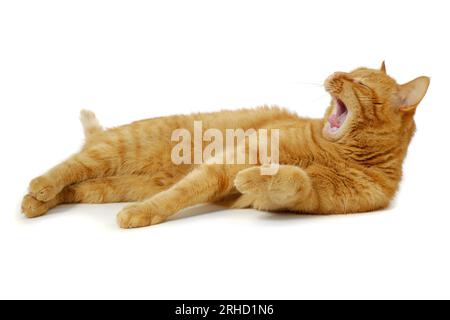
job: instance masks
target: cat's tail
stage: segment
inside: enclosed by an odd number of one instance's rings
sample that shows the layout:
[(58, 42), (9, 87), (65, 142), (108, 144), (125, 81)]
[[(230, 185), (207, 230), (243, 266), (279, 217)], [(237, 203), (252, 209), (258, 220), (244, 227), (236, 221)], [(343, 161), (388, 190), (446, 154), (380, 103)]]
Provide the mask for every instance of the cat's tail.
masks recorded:
[(85, 138), (88, 139), (92, 136), (103, 131), (103, 129), (95, 115), (92, 111), (86, 110), (81, 110), (80, 115), (80, 120), (82, 124), (84, 130)]

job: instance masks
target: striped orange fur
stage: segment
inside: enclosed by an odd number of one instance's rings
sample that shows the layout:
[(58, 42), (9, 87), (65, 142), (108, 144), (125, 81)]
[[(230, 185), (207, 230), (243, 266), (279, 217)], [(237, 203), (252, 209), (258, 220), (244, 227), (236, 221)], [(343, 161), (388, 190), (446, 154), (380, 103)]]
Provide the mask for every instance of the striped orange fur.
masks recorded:
[[(399, 85), (386, 73), (384, 63), (380, 70), (360, 68), (349, 73), (335, 73), (325, 81), (325, 87), (333, 99), (323, 119), (305, 119), (278, 107), (269, 107), (165, 117), (140, 121), (104, 131), (92, 112), (83, 111), (81, 117), (85, 129), (86, 141), (81, 151), (30, 182), (29, 193), (23, 198), (22, 209), (26, 217), (37, 217), (61, 203), (137, 202), (124, 208), (118, 215), (118, 223), (122, 228), (142, 227), (162, 222), (185, 207), (208, 202), (215, 202), (238, 208), (251, 207), (262, 210), (287, 211), (314, 214), (336, 214), (372, 211), (386, 207), (397, 191), (402, 174), (402, 164), (415, 129), (413, 116), (429, 85), (428, 77), (420, 77), (404, 85)], [(171, 150), (175, 143), (171, 141), (171, 134), (175, 129), (184, 128), (192, 131), (195, 120), (202, 121), (205, 129), (216, 128), (223, 132), (227, 129), (272, 128), (280, 129), (280, 169), (275, 176), (262, 176), (257, 165), (222, 165), (212, 164), (190, 165), (174, 165), (171, 160)]]

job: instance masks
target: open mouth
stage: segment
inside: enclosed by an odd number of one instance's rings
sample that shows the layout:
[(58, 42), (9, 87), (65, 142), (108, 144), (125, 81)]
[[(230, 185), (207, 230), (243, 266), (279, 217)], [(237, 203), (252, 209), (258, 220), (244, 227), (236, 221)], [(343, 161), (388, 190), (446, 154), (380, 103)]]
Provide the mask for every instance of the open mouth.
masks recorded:
[(330, 131), (335, 132), (339, 130), (344, 124), (347, 119), (348, 115), (348, 110), (345, 104), (342, 100), (336, 98), (335, 102), (335, 106), (333, 114), (328, 118), (329, 125), (330, 127)]

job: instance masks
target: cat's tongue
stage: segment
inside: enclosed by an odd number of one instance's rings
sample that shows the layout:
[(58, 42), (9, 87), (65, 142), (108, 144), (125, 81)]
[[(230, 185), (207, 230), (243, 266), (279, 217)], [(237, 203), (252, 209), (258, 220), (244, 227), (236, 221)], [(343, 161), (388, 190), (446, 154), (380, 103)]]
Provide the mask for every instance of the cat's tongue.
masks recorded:
[(338, 116), (335, 114), (334, 114), (330, 116), (328, 120), (332, 128), (339, 128), (340, 126), (338, 120)]
[(347, 116), (347, 112), (344, 112), (344, 113), (338, 116), (337, 114), (332, 114), (329, 118), (328, 120), (330, 124), (331, 128), (340, 128), (345, 121), (345, 120)]

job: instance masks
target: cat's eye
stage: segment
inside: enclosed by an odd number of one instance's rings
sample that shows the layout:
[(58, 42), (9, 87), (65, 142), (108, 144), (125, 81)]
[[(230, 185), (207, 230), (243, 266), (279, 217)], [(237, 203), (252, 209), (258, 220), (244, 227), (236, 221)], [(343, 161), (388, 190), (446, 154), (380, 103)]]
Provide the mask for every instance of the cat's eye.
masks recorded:
[(354, 79), (354, 83), (358, 84), (365, 87), (369, 89), (371, 89), (369, 86), (364, 83), (359, 79)]

